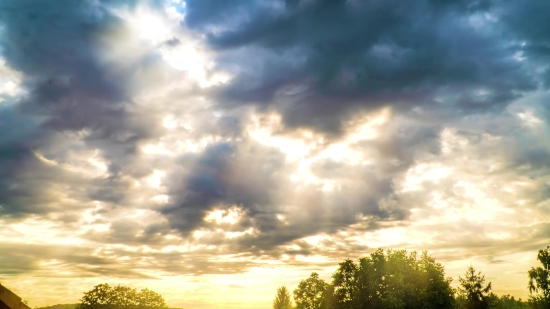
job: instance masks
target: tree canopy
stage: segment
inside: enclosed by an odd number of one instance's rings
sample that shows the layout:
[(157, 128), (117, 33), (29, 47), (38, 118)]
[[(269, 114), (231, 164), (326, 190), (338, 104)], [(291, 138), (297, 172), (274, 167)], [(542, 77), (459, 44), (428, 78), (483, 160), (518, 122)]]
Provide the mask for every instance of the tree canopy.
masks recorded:
[(159, 294), (148, 289), (143, 289), (138, 292), (136, 289), (120, 285), (112, 287), (108, 284), (99, 284), (89, 291), (84, 293), (79, 305), (80, 309), (156, 309), (167, 308), (163, 297)]
[(369, 256), (362, 258), (356, 263), (349, 259), (342, 262), (332, 276), (331, 284), (325, 283), (316, 273), (312, 273), (310, 277), (301, 281), (294, 293), (295, 300), (297, 309), (412, 309), (442, 309), (453, 308), (454, 304), (453, 290), (450, 286), (451, 279), (445, 277), (443, 266), (425, 252), (418, 259), (416, 251), (408, 253), (404, 250), (389, 250), (385, 252), (380, 248)]

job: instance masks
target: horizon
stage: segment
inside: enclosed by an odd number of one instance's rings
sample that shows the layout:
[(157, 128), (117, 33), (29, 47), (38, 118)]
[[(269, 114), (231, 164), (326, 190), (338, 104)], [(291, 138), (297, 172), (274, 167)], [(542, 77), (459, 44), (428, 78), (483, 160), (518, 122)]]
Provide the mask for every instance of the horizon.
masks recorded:
[(313, 271), (327, 281), (343, 259), (357, 260), (379, 248), (429, 252), (455, 281), (471, 264), (493, 283), (493, 293), (528, 299), (528, 270), (537, 265), (537, 251), (550, 245), (550, 31), (550, 0), (388, 0), (81, 0), (0, 0), (0, 269), (0, 281), (29, 302), (33, 307), (77, 302), (84, 292), (101, 283), (151, 289), (161, 294), (171, 308), (270, 308), (278, 287), (285, 286), (291, 291)]

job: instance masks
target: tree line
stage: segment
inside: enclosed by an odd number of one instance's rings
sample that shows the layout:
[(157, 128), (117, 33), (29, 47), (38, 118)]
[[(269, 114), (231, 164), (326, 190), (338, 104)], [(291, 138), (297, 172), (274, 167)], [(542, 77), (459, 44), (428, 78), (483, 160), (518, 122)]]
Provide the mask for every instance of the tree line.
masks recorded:
[(444, 267), (425, 252), (418, 255), (416, 251), (408, 252), (404, 250), (378, 250), (356, 262), (347, 259), (340, 263), (331, 278), (332, 282), (326, 282), (314, 271), (307, 279), (301, 280), (293, 293), (294, 305), (289, 290), (284, 286), (278, 288), (273, 303), (273, 309), (474, 309), (550, 309), (550, 246), (545, 249), (539, 250), (537, 259), (543, 265), (527, 271), (530, 296), (527, 302), (509, 295), (498, 296), (491, 292), (491, 282), (486, 283), (483, 275), (472, 266), (468, 267), (463, 276), (458, 277), (459, 287), (455, 289), (451, 287), (452, 277), (445, 277)]
[[(463, 276), (458, 276), (459, 286), (455, 289), (451, 287), (452, 277), (445, 277), (444, 267), (424, 251), (419, 256), (416, 251), (392, 250), (383, 251), (379, 249), (356, 262), (347, 259), (340, 263), (331, 278), (332, 282), (325, 282), (315, 271), (307, 279), (301, 280), (291, 296), (287, 288), (283, 286), (277, 289), (276, 296), (273, 302), (273, 309), (550, 309), (550, 246), (538, 251), (537, 260), (543, 265), (527, 271), (530, 296), (526, 302), (509, 295), (498, 296), (491, 292), (491, 282), (486, 283), (483, 275), (472, 266), (469, 266)], [(147, 288), (140, 290), (120, 285), (112, 287), (108, 284), (99, 284), (83, 295), (75, 309), (169, 309), (161, 295)]]

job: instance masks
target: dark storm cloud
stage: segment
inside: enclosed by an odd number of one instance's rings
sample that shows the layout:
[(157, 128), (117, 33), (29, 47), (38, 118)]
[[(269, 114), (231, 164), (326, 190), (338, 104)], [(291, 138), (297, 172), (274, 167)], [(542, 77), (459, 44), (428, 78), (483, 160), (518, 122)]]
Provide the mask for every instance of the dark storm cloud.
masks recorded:
[[(339, 185), (338, 191), (323, 193), (318, 185), (305, 185), (299, 189), (300, 184), (289, 182), (289, 176), (296, 167), (293, 163), (288, 163), (281, 152), (277, 149), (262, 145), (252, 140), (245, 139), (239, 142), (215, 144), (207, 148), (198, 156), (187, 156), (181, 159), (178, 167), (170, 177), (170, 204), (160, 210), (167, 217), (170, 227), (187, 236), (196, 229), (205, 228), (212, 231), (220, 227), (225, 232), (241, 232), (253, 227), (255, 232), (230, 239), (223, 233), (206, 238), (202, 237), (200, 242), (215, 245), (227, 252), (250, 252), (257, 254), (273, 251), (276, 247), (304, 237), (322, 233), (331, 234), (358, 222), (358, 217), (365, 216), (372, 218), (374, 225), (379, 220), (400, 220), (408, 216), (407, 211), (394, 204), (397, 198), (393, 193), (393, 187), (391, 178), (381, 175), (371, 166), (341, 166), (341, 171), (325, 170), (324, 173), (332, 173)], [(226, 209), (234, 205), (243, 210), (243, 217), (234, 225), (222, 225), (204, 221), (207, 212), (216, 209)], [(286, 220), (279, 220), (278, 215), (286, 216)]]
[[(273, 211), (276, 206), (272, 204), (273, 195), (280, 189), (277, 172), (282, 167), (284, 160), (283, 155), (274, 149), (270, 149), (255, 143), (244, 143), (238, 144), (222, 143), (209, 146), (204, 152), (197, 157), (182, 157), (182, 173), (176, 173), (171, 180), (173, 186), (169, 194), (173, 200), (172, 205), (162, 210), (162, 213), (168, 216), (173, 227), (186, 234), (201, 224), (206, 211), (211, 210), (216, 204), (239, 205), (256, 216), (263, 216), (264, 225), (272, 222), (275, 215)], [(266, 214), (264, 209), (270, 210)]]
[[(339, 120), (353, 112), (390, 104), (405, 109), (421, 106), (456, 109), (460, 114), (499, 110), (523, 92), (534, 89), (535, 84), (513, 57), (519, 46), (503, 39), (499, 32), (503, 25), (485, 18), (494, 8), (486, 1), (323, 1), (301, 1), (287, 6), (281, 1), (266, 2), (262, 5), (244, 1), (235, 6), (225, 5), (215, 6), (216, 1), (187, 1), (187, 26), (208, 34), (210, 45), (224, 51), (231, 50), (238, 56), (232, 60), (245, 68), (228, 86), (218, 90), (223, 105), (233, 102), (275, 106), (283, 113), (286, 124), (292, 127), (309, 126), (326, 131), (339, 131)], [(301, 63), (273, 62), (261, 52), (257, 54), (258, 48), (274, 54), (290, 53), (305, 60)], [(280, 95), (299, 86), (303, 87), (300, 96)], [(254, 64), (262, 59), (264, 63), (260, 72)], [(217, 18), (205, 17), (206, 10)], [(280, 76), (279, 71), (287, 71), (286, 75)], [(271, 76), (270, 68), (277, 68)]]
[(543, 81), (547, 88), (550, 84), (550, 71), (548, 65), (550, 58), (550, 34), (546, 30), (550, 25), (550, 2), (542, 0), (530, 0), (528, 1), (502, 1), (503, 7), (500, 12), (505, 23), (508, 27), (507, 29), (522, 45), (523, 56), (526, 56), (534, 60), (533, 65), (539, 68), (533, 68), (537, 75), (542, 75)]
[[(47, 174), (48, 167), (40, 163), (33, 153), (34, 149), (48, 142), (48, 136), (39, 130), (36, 130), (40, 120), (30, 118), (14, 110), (14, 108), (8, 105), (0, 107), (0, 129), (2, 133), (0, 139), (0, 215), (9, 215), (21, 213), (43, 213), (46, 209), (35, 204), (44, 196), (44, 178)], [(34, 174), (26, 173), (22, 170), (30, 170), (34, 170)], [(42, 203), (48, 203), (45, 199)]]
[[(111, 70), (111, 65), (102, 58), (99, 42), (102, 35), (116, 28), (124, 28), (123, 21), (108, 11), (105, 5), (134, 5), (134, 1), (72, 1), (68, 0), (52, 1), (40, 0), (36, 1), (0, 1), (0, 25), (1, 29), (0, 50), (2, 56), (10, 67), (22, 73), (22, 86), (27, 94), (17, 97), (13, 109), (4, 108), (0, 113), (0, 124), (2, 131), (0, 174), (0, 187), (0, 204), (2, 213), (45, 213), (46, 209), (40, 210), (37, 197), (49, 184), (56, 181), (56, 173), (33, 155), (33, 151), (39, 149), (48, 157), (63, 158), (66, 150), (56, 149), (51, 140), (55, 134), (85, 130), (85, 139), (90, 146), (98, 148), (111, 163), (110, 170), (112, 177), (105, 181), (105, 185), (88, 194), (91, 199), (121, 201), (125, 189), (113, 193), (113, 188), (121, 189), (120, 182), (116, 180), (122, 165), (127, 164), (127, 157), (135, 154), (137, 141), (153, 135), (154, 126), (148, 125), (132, 112), (128, 111), (132, 104), (126, 90), (128, 78), (131, 72)], [(31, 171), (40, 176), (33, 180), (29, 175)], [(10, 117), (21, 119), (16, 123), (9, 121)]]

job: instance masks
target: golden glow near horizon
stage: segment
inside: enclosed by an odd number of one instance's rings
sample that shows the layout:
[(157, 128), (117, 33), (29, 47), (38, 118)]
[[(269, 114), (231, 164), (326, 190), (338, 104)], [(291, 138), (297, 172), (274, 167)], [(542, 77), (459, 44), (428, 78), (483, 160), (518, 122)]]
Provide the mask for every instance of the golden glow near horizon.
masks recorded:
[[(98, 117), (93, 109), (79, 116), (92, 124), (76, 129), (56, 129), (56, 118), (36, 114), (12, 135), (24, 139), (30, 126), (40, 123), (55, 131), (44, 138), (37, 132), (24, 163), (10, 181), (10, 192), (29, 194), (19, 200), (21, 213), (0, 217), (0, 268), (7, 264), (11, 272), (0, 273), (0, 281), (28, 301), (32, 307), (77, 302), (84, 292), (101, 283), (151, 289), (163, 295), (170, 307), (197, 308), (270, 308), (276, 289), (283, 284), (292, 290), (314, 270), (327, 281), (342, 259), (363, 257), (378, 248), (427, 251), (445, 266), (446, 274), (456, 279), (471, 264), (484, 273), (496, 293), (526, 298), (527, 270), (536, 263), (536, 249), (548, 245), (549, 203), (541, 191), (550, 184), (550, 175), (531, 164), (546, 165), (550, 137), (547, 122), (536, 106), (550, 95), (542, 90), (514, 102), (498, 113), (455, 118), (420, 107), (404, 113), (402, 105), (383, 102), (341, 117), (341, 132), (320, 132), (315, 119), (300, 126), (289, 125), (295, 112), (287, 106), (305, 96), (313, 86), (308, 77), (273, 94), (268, 103), (254, 107), (256, 97), (267, 91), (254, 82), (278, 85), (279, 76), (270, 81), (268, 73), (289, 70), (304, 60), (292, 50), (270, 54), (271, 60), (244, 73), (230, 65), (223, 66), (222, 52), (254, 66), (266, 46), (209, 48), (208, 38), (185, 26), (185, 1), (172, 1), (162, 9), (149, 8), (144, 4), (108, 8), (121, 21), (118, 27), (108, 27), (93, 43), (98, 45), (97, 61), (106, 67), (106, 79), (119, 82), (119, 76), (128, 75), (121, 87), (129, 88), (124, 107), (109, 106)], [(29, 96), (23, 85), (39, 82), (12, 68), (0, 58), (0, 113), (13, 98)], [(402, 50), (386, 54), (385, 46), (368, 51), (381, 54), (391, 64)], [(339, 75), (349, 88), (359, 77), (347, 71)], [(105, 128), (97, 129), (94, 117), (110, 118)], [(279, 57), (289, 59), (288, 67), (269, 66)], [(231, 103), (241, 97), (253, 101), (250, 105)], [(122, 110), (133, 117), (111, 120)], [(0, 152), (10, 140), (0, 134)], [(253, 77), (240, 84), (239, 74)], [(537, 143), (541, 146), (524, 152), (524, 148)], [(0, 213), (12, 210), (0, 203)], [(11, 169), (0, 162), (0, 172)], [(242, 93), (230, 87), (235, 81)], [(223, 109), (217, 103), (228, 100)], [(73, 116), (71, 107), (64, 117)], [(12, 128), (0, 126), (2, 132)], [(477, 96), (490, 95), (480, 91)]]

